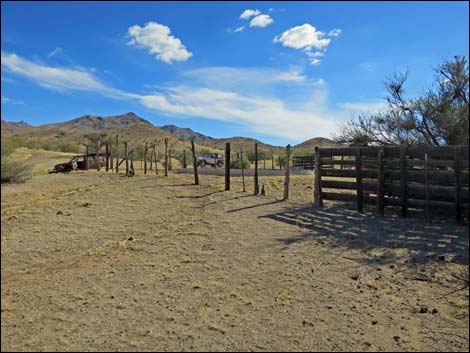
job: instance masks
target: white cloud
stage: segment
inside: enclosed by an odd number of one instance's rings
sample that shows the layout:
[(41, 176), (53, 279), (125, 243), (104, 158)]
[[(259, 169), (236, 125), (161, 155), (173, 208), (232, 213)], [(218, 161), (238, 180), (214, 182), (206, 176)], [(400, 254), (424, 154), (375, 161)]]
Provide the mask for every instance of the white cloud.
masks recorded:
[(235, 32), (239, 32), (243, 31), (245, 27), (243, 26), (237, 28), (233, 31)]
[[(298, 67), (283, 71), (270, 68), (247, 68), (213, 67), (184, 71), (180, 77), (182, 82), (146, 86), (149, 91), (145, 93), (133, 93), (117, 89), (107, 84), (85, 69), (52, 67), (27, 60), (16, 55), (2, 52), (1, 59), (2, 70), (27, 78), (45, 88), (61, 92), (74, 91), (88, 91), (110, 98), (137, 102), (147, 108), (168, 116), (181, 118), (192, 117), (224, 121), (239, 125), (248, 131), (260, 134), (290, 139), (294, 143), (316, 136), (330, 136), (337, 128), (337, 122), (346, 120), (351, 114), (380, 108), (385, 102), (377, 100), (365, 100), (358, 102), (343, 102), (335, 105), (329, 102), (329, 87), (323, 79), (309, 80)], [(2, 102), (10, 103), (10, 99), (2, 96)]]
[(134, 45), (141, 48), (147, 48), (149, 52), (156, 55), (156, 59), (160, 60), (166, 63), (170, 63), (173, 61), (187, 61), (193, 54), (189, 52), (179, 39), (172, 35), (169, 27), (153, 22), (149, 22), (143, 27), (136, 25), (129, 27), (127, 34), (132, 38), (127, 44), (130, 45)]
[(312, 48), (321, 49), (325, 47), (330, 43), (330, 39), (324, 37), (325, 33), (319, 31), (313, 26), (309, 24), (305, 24), (303, 25), (294, 27), (286, 31), (282, 35), (274, 37), (274, 42), (280, 42), (283, 46), (297, 49)]
[(1, 96), (1, 103), (6, 104), (12, 104), (19, 105), (23, 105), (24, 103), (25, 102), (16, 100), (3, 96)]
[(334, 29), (327, 35), (323, 32), (318, 30), (313, 26), (307, 23), (300, 26), (293, 27), (284, 32), (280, 35), (277, 36), (272, 40), (276, 43), (280, 43), (285, 47), (303, 50), (310, 59), (310, 63), (313, 65), (318, 65), (320, 61), (319, 57), (323, 56), (324, 52), (331, 41), (330, 36), (336, 37), (341, 33), (341, 29)]
[(255, 17), (250, 21), (250, 27), (259, 27), (263, 28), (269, 25), (275, 21), (268, 15), (263, 14)]
[(25, 77), (33, 81), (43, 87), (60, 92), (73, 91), (89, 91), (98, 92), (104, 95), (112, 97), (121, 97), (129, 95), (124, 92), (108, 86), (102, 82), (90, 72), (82, 68), (68, 68), (52, 67), (30, 61), (15, 54), (9, 54), (1, 52), (1, 64), (2, 68), (14, 74)]
[(249, 18), (260, 14), (261, 12), (259, 10), (255, 10), (248, 9), (244, 10), (242, 14), (241, 14), (239, 18), (242, 19), (249, 19)]

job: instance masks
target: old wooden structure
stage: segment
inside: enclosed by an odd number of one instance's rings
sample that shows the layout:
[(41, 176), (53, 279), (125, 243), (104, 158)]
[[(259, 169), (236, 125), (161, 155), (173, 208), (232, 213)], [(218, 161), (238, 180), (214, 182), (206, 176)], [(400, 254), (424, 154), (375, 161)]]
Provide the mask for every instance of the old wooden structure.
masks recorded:
[(440, 147), (412, 146), (401, 145), (389, 147), (331, 148), (316, 149), (314, 200), (315, 206), (322, 206), (323, 200), (335, 200), (356, 202), (357, 211), (362, 212), (365, 206), (374, 205), (378, 214), (383, 216), (385, 207), (390, 206), (400, 207), (400, 216), (406, 217), (411, 209), (423, 211), (427, 219), (431, 219), (431, 213), (436, 212), (442, 213), (451, 211), (457, 221), (461, 222), (464, 217), (468, 219), (469, 203), (469, 146), (444, 146)]

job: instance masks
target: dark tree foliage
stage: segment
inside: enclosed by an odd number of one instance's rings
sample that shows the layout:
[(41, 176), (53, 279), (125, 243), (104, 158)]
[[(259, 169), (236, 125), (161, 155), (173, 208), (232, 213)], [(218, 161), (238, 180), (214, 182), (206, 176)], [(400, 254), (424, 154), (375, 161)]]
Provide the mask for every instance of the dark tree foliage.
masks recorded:
[(334, 137), (337, 142), (358, 146), (381, 145), (394, 145), (402, 143), (413, 145), (428, 145), (435, 146), (465, 144), (469, 144), (469, 74), (467, 58), (461, 56), (456, 56), (451, 60), (444, 61), (435, 71), (434, 83), (418, 98), (406, 98), (404, 88), (407, 78), (407, 73), (398, 73), (386, 79), (385, 84), (388, 93), (387, 100), (387, 107), (382, 111), (376, 114), (372, 113), (355, 118), (341, 126), (340, 134)]

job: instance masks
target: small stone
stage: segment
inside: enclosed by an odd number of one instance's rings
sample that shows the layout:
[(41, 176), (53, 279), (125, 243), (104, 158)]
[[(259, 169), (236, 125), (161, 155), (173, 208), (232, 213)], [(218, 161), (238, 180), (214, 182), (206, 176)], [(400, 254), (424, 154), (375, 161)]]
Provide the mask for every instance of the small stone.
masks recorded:
[(126, 240), (131, 241), (133, 241), (135, 239), (131, 236)]
[(352, 274), (350, 278), (354, 280), (358, 280), (359, 276), (358, 274), (353, 274), (353, 276)]
[(434, 308), (433, 307), (432, 314), (438, 314), (439, 313), (438, 309)]
[(63, 211), (60, 210), (56, 212), (56, 215), (63, 215)]
[(371, 323), (373, 325), (375, 325), (379, 322), (376, 320), (372, 320)]
[(426, 307), (421, 307), (419, 311), (419, 313), (423, 314), (428, 312), (428, 308)]
[(395, 341), (399, 341), (400, 340), (400, 336), (393, 336), (393, 338)]

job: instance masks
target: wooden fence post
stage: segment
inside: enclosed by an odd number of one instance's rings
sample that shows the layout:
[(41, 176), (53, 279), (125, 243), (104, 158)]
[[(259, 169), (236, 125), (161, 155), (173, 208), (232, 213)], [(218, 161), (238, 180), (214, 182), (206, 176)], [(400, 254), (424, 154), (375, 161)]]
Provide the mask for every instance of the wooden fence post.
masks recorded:
[(455, 190), (455, 218), (458, 223), (462, 223), (462, 193), (461, 195), (462, 189), (462, 180), (461, 176), (462, 162), (463, 147), (454, 147), (454, 157), (455, 169), (454, 167), (456, 181)]
[(227, 142), (225, 146), (225, 191), (229, 191), (230, 189), (230, 156), (231, 148), (230, 143)]
[(114, 169), (113, 156), (114, 155), (110, 154), (110, 168), (112, 172)]
[(134, 176), (135, 174), (135, 172), (133, 162), (134, 156), (133, 158), (134, 154), (134, 150), (132, 150), (130, 154), (131, 154), (130, 170), (131, 175), (130, 173), (130, 175)]
[(107, 140), (105, 144), (106, 160), (106, 172), (110, 171), (109, 170), (109, 148)]
[(89, 147), (87, 143), (86, 147), (85, 162), (85, 170), (88, 170), (89, 166), (88, 161)]
[(243, 192), (246, 192), (245, 184), (244, 171), (244, 164), (242, 148), (240, 147), (241, 164), (242, 174), (242, 180), (243, 188)]
[(147, 156), (148, 144), (149, 143), (145, 142), (144, 159), (144, 175), (148, 174), (147, 173)]
[(407, 212), (407, 163), (406, 158), (407, 152), (407, 148), (406, 144), (402, 143), (400, 146), (400, 178), (401, 200), (401, 216), (406, 218)]
[(193, 160), (194, 178), (195, 181), (194, 182), (195, 185), (199, 185), (199, 183), (197, 167), (196, 155), (194, 143), (194, 137), (191, 141), (191, 145)]
[(323, 205), (322, 195), (321, 176), (321, 154), (320, 150), (316, 145), (315, 150), (315, 167), (314, 194), (314, 206), (317, 207), (322, 207)]
[(426, 199), (425, 212), (425, 220), (429, 222), (431, 218), (430, 217), (430, 195), (429, 174), (429, 166), (428, 153), (425, 153), (424, 158), (424, 163), (425, 183), (425, 195)]
[(166, 138), (164, 139), (165, 147), (165, 174), (163, 175), (168, 176), (168, 138)]
[(290, 148), (290, 144), (286, 146), (287, 168), (286, 166), (285, 171), (284, 189), (284, 193), (283, 200), (288, 200), (289, 196), (289, 183), (290, 179), (289, 170), (290, 172), (289, 164), (291, 151)]
[(156, 147), (155, 144), (153, 148), (154, 154), (154, 158), (156, 175), (158, 175), (158, 171), (157, 158)]
[(171, 148), (169, 148), (168, 151), (168, 170), (171, 171), (172, 169), (172, 163), (171, 152)]
[(358, 212), (363, 212), (363, 192), (362, 171), (362, 156), (361, 149), (357, 147), (355, 157), (356, 179), (356, 184), (357, 202), (357, 206)]
[(254, 195), (258, 195), (259, 193), (258, 173), (258, 145), (259, 144), (255, 143), (255, 162), (254, 187)]
[(96, 150), (97, 166), (97, 171), (100, 171), (101, 166), (100, 163), (100, 152), (99, 154), (100, 148), (100, 141), (98, 138), (96, 141)]
[(183, 168), (187, 168), (186, 155), (186, 150), (183, 150)]
[(126, 176), (130, 175), (129, 174), (129, 170), (128, 153), (128, 145), (127, 141), (124, 143), (125, 147), (125, 153), (126, 169)]
[(263, 170), (267, 169), (266, 168), (266, 161), (267, 160), (263, 159)]
[(274, 170), (274, 156), (272, 156), (272, 170)]
[(150, 147), (150, 165), (149, 170), (152, 170), (153, 168), (153, 149), (154, 148)]
[(120, 172), (119, 171), (119, 149), (118, 145), (119, 147), (118, 140), (118, 134), (116, 134), (116, 173)]
[(377, 213), (382, 217), (384, 217), (384, 205), (385, 207), (384, 198), (384, 182), (385, 178), (384, 173), (384, 166), (383, 162), (384, 154), (385, 151), (383, 147), (378, 150), (378, 159), (377, 182)]
[(280, 170), (282, 170), (281, 158), (279, 155), (278, 159), (279, 165)]

